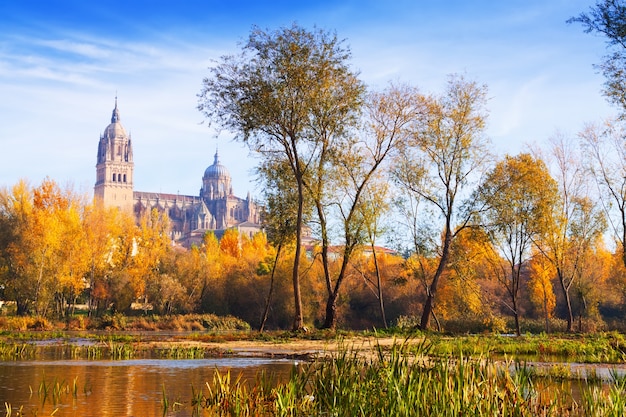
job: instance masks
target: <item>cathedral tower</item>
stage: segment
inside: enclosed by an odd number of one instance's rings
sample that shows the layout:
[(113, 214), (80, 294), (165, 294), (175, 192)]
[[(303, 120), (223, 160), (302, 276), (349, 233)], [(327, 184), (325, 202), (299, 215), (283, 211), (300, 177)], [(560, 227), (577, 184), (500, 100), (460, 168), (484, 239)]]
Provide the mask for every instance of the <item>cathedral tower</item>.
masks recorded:
[(94, 189), (94, 195), (96, 200), (102, 201), (106, 207), (116, 206), (124, 210), (132, 211), (133, 203), (133, 171), (134, 167), (132, 153), (131, 139), (120, 122), (120, 115), (115, 97), (115, 107), (112, 113), (111, 122), (100, 137), (98, 149), (96, 171), (96, 181)]

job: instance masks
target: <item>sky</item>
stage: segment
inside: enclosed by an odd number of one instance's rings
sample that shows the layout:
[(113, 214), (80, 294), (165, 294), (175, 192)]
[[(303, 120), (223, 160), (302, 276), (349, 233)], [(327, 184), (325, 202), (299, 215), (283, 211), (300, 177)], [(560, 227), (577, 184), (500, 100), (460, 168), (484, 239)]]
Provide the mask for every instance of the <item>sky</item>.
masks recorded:
[(542, 145), (557, 133), (575, 136), (587, 123), (600, 122), (616, 113), (601, 94), (603, 79), (594, 67), (607, 52), (604, 38), (584, 32), (579, 24), (566, 24), (567, 19), (589, 10), (595, 0), (325, 0), (311, 1), (125, 0), (90, 1), (78, 0), (0, 0), (0, 187), (10, 187), (23, 178), (36, 187), (46, 176), (80, 192), (93, 194), (98, 139), (110, 122), (116, 96), (122, 125), (131, 134), (135, 165), (134, 190), (198, 195), (204, 171), (212, 163), (217, 149), (222, 164), (231, 172), (234, 194), (260, 196), (252, 171), (258, 161), (227, 132), (212, 131), (197, 108), (203, 78), (221, 56), (237, 53), (253, 27), (270, 30), (297, 25), (335, 32), (353, 54), (349, 63), (371, 90), (382, 89), (392, 81), (417, 85), (423, 93), (442, 93), (449, 74), (461, 74), (489, 87), (487, 134), (497, 155), (514, 154), (525, 150), (528, 144)]

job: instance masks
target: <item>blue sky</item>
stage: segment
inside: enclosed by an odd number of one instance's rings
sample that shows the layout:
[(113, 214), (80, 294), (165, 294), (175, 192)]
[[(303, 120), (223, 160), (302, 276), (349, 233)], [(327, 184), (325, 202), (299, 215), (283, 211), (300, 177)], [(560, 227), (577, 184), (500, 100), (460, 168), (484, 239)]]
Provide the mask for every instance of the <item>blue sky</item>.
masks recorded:
[(604, 79), (593, 68), (606, 52), (603, 38), (583, 33), (581, 26), (564, 23), (567, 19), (589, 9), (594, 0), (521, 0), (279, 1), (101, 1), (56, 1), (0, 0), (0, 186), (11, 186), (22, 177), (37, 185), (46, 175), (64, 185), (70, 183), (79, 191), (92, 193), (98, 138), (109, 122), (117, 93), (122, 123), (134, 140), (135, 190), (198, 195), (204, 169), (212, 163), (217, 145), (222, 163), (232, 172), (235, 195), (258, 194), (250, 172), (255, 163), (245, 147), (208, 129), (196, 108), (201, 82), (213, 60), (236, 51), (254, 24), (266, 30), (289, 26), (294, 22), (308, 28), (316, 27), (336, 32), (352, 50), (352, 66), (371, 89), (381, 88), (391, 81), (412, 83), (426, 93), (441, 93), (448, 73), (460, 73), (489, 87), (488, 133), (498, 154), (515, 154), (525, 149), (526, 144), (543, 144), (558, 131), (573, 136), (587, 123), (600, 121), (615, 114), (600, 93)]

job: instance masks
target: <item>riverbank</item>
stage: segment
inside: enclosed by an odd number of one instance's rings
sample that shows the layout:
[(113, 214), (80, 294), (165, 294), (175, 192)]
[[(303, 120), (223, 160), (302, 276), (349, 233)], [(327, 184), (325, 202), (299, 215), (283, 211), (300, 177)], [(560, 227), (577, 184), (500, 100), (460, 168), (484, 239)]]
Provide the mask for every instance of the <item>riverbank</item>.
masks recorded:
[(245, 357), (256, 357), (313, 360), (328, 357), (343, 351), (349, 351), (356, 356), (370, 357), (376, 353), (379, 348), (389, 349), (393, 346), (403, 343), (410, 345), (416, 345), (424, 340), (423, 336), (408, 338), (400, 338), (392, 336), (360, 335), (343, 335), (335, 337), (328, 337), (321, 339), (309, 339), (294, 337), (288, 339), (282, 338), (274, 338), (270, 340), (261, 340), (244, 337), (237, 339), (216, 341), (211, 338), (190, 335), (186, 338), (181, 336), (158, 341), (156, 340), (135, 342), (138, 347), (152, 349), (173, 348), (177, 347), (184, 348), (196, 347), (221, 353), (223, 355), (233, 355)]

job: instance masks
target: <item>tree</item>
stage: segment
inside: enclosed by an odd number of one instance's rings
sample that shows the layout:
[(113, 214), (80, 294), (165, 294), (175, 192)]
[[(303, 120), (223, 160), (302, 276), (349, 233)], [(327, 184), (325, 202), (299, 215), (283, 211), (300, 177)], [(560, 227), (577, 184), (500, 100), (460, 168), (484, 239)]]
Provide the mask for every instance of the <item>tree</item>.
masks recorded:
[(622, 0), (603, 0), (596, 2), (595, 6), (591, 7), (588, 13), (582, 13), (578, 16), (568, 19), (567, 23), (581, 23), (586, 33), (598, 33), (606, 37), (607, 45), (610, 54), (604, 57), (604, 62), (598, 65), (606, 79), (604, 93), (608, 100), (622, 108), (622, 113), (626, 115), (626, 3)]
[[(368, 230), (374, 220), (366, 208), (368, 188), (382, 168), (387, 158), (394, 154), (399, 145), (408, 139), (411, 127), (422, 110), (422, 98), (413, 87), (393, 85), (381, 93), (372, 93), (368, 96), (364, 111), (364, 128), (353, 136), (338, 138), (333, 141), (325, 140), (317, 167), (312, 176), (311, 185), (307, 186), (316, 210), (321, 239), (321, 255), (327, 292), (326, 315), (323, 328), (335, 328), (337, 320), (337, 302), (343, 283), (348, 275), (350, 260), (356, 248), (367, 242)], [(330, 219), (336, 219), (342, 244), (340, 253), (341, 265), (335, 274), (331, 273), (329, 254), (330, 244), (329, 223)]]
[(473, 180), (479, 177), (481, 170), (486, 167), (488, 159), (487, 140), (484, 135), (486, 116), (485, 104), (487, 97), (487, 87), (468, 80), (461, 76), (454, 75), (449, 77), (446, 90), (440, 97), (426, 97), (426, 113), (419, 119), (412, 136), (401, 154), (395, 176), (403, 191), (411, 194), (428, 205), (442, 221), (436, 227), (441, 240), (437, 244), (438, 259), (436, 271), (425, 281), (426, 297), (420, 323), (421, 329), (427, 329), (433, 310), (438, 287), (448, 262), (452, 241), (468, 224), (471, 210), (461, 210), (462, 205), (471, 206), (471, 202), (462, 200)]
[[(589, 172), (597, 185), (598, 193), (598, 199), (615, 238), (623, 249), (626, 242), (626, 144), (622, 125), (609, 122), (602, 126), (594, 125), (589, 125), (579, 134), (582, 140)], [(626, 252), (622, 250), (622, 261), (626, 267)]]
[(494, 252), (487, 235), (481, 228), (464, 228), (452, 242), (449, 260), (449, 266), (446, 276), (447, 285), (442, 286), (445, 294), (441, 294), (438, 305), (449, 318), (455, 316), (462, 320), (480, 319), (484, 324), (492, 317), (492, 301), (494, 295), (485, 290), (485, 283), (492, 280), (493, 276), (491, 267), (494, 260)]
[(69, 318), (74, 311), (74, 307), (77, 299), (87, 287), (88, 282), (86, 278), (90, 269), (90, 262), (87, 236), (83, 220), (85, 213), (85, 201), (69, 190), (65, 190), (62, 195), (66, 202), (61, 210), (56, 213), (59, 237), (62, 244), (58, 245), (54, 254), (54, 274), (56, 310), (58, 316)]
[[(286, 159), (274, 158), (267, 158), (258, 168), (258, 178), (264, 192), (264, 205), (266, 209), (263, 216), (263, 222), (268, 240), (276, 249), (274, 258), (271, 263), (270, 280), (265, 306), (260, 322), (259, 331), (263, 332), (267, 321), (274, 292), (276, 274), (280, 258), (284, 247), (294, 243), (296, 236), (295, 219), (297, 215), (297, 196), (290, 180), (290, 167)], [(307, 225), (311, 215), (308, 210), (303, 213), (303, 222)], [(304, 209), (310, 208), (311, 204), (305, 204)]]
[(236, 139), (247, 143), (251, 149), (263, 155), (280, 155), (288, 161), (292, 180), (297, 191), (296, 232), (296, 249), (292, 276), (295, 308), (293, 330), (299, 330), (304, 327), (300, 286), (300, 255), (302, 239), (305, 192), (305, 178), (312, 162), (316, 160), (319, 147), (320, 134), (329, 133), (334, 135), (359, 102), (354, 100), (354, 89), (361, 90), (361, 86), (347, 64), (350, 53), (335, 36), (321, 30), (309, 31), (295, 25), (272, 32), (267, 32), (255, 28), (244, 45), (240, 56), (223, 56), (219, 64), (210, 69), (212, 75), (204, 79), (200, 99), (199, 108), (208, 119), (235, 133)]
[(555, 165), (555, 175), (558, 180), (559, 200), (553, 211), (554, 220), (553, 226), (540, 238), (538, 248), (554, 268), (567, 310), (567, 330), (571, 332), (573, 328), (573, 315), (570, 290), (579, 274), (583, 258), (588, 250), (604, 232), (606, 228), (605, 218), (598, 206), (589, 196), (585, 171), (582, 165), (582, 158), (575, 150), (573, 142), (559, 135), (551, 139), (552, 146), (551, 150)]
[[(529, 286), (530, 298), (534, 305), (541, 311), (544, 318), (546, 334), (550, 331), (549, 320), (553, 315), (553, 311), (556, 306), (556, 299), (553, 288), (552, 282), (552, 278), (555, 273), (553, 264), (542, 254), (538, 250), (531, 256), (530, 265), (530, 277)], [(568, 307), (571, 307), (571, 305), (568, 300)]]
[(574, 288), (575, 300), (578, 304), (578, 332), (584, 331), (583, 326), (583, 318), (588, 319), (588, 330), (593, 331), (598, 330), (598, 325), (603, 325), (599, 310), (600, 304), (610, 302), (616, 292), (608, 285), (612, 265), (611, 254), (604, 247), (601, 237), (598, 237), (598, 240), (586, 248), (586, 251), (581, 261), (581, 266), (577, 272), (579, 275), (576, 280)]
[(36, 274), (32, 274), (32, 266), (28, 257), (33, 253), (31, 248), (34, 243), (30, 243), (27, 232), (32, 219), (34, 209), (33, 204), (33, 189), (22, 179), (10, 189), (4, 189), (0, 195), (0, 213), (2, 213), (2, 236), (3, 280), (2, 284), (5, 288), (5, 296), (16, 302), (18, 315), (24, 315), (32, 311), (34, 295), (34, 291), (36, 287)]
[(116, 246), (116, 238), (121, 235), (123, 224), (133, 225), (134, 221), (128, 213), (120, 211), (117, 207), (105, 208), (103, 204), (97, 203), (85, 207), (82, 222), (86, 241), (85, 254), (88, 260), (88, 271), (86, 275), (88, 284), (88, 294), (89, 314), (98, 313), (108, 307), (106, 303), (110, 296), (108, 285), (112, 275), (112, 266), (111, 262)]
[(501, 268), (498, 278), (505, 288), (510, 300), (506, 305), (515, 317), (515, 328), (517, 335), (521, 335), (520, 324), (519, 295), (523, 268), (529, 259), (531, 246), (553, 226), (553, 211), (558, 201), (558, 190), (556, 181), (551, 177), (544, 162), (526, 153), (523, 153), (513, 157), (508, 155), (489, 172), (476, 192), (477, 198), (483, 207), (479, 214), (481, 224), (485, 229), (493, 245), (506, 260), (507, 268)]
[(384, 177), (378, 175), (372, 183), (366, 188), (363, 203), (360, 208), (361, 214), (359, 215), (363, 218), (367, 233), (367, 241), (371, 250), (371, 256), (374, 268), (376, 295), (381, 316), (384, 327), (388, 328), (383, 296), (383, 283), (382, 274), (377, 245), (377, 238), (384, 233), (384, 228), (382, 218), (385, 213), (389, 212), (390, 208), (389, 202), (390, 188)]
[(133, 258), (137, 255), (138, 247), (137, 243), (140, 236), (140, 231), (132, 215), (115, 210), (114, 219), (109, 230), (110, 236), (110, 250), (102, 254), (105, 258), (107, 266), (107, 270), (103, 280), (96, 280), (96, 287), (92, 290), (92, 294), (104, 308), (114, 311), (124, 311), (130, 309), (132, 303), (142, 293), (137, 293), (138, 288), (141, 284), (141, 278), (138, 274)]
[(204, 237), (202, 246), (199, 254), (201, 259), (198, 282), (195, 291), (199, 291), (199, 310), (202, 312), (210, 312), (216, 314), (227, 314), (228, 310), (227, 301), (225, 295), (226, 286), (225, 277), (225, 267), (219, 241), (213, 232), (207, 232)]
[(44, 316), (55, 309), (59, 317), (68, 314), (68, 309), (85, 287), (84, 277), (88, 270), (88, 259), (86, 255), (86, 239), (82, 223), (84, 201), (69, 188), (62, 189), (52, 180), (46, 177), (38, 187), (32, 188), (24, 181), (20, 181), (10, 190), (4, 190), (0, 194), (0, 203), (2, 244), (0, 248), (3, 264), (5, 294), (16, 302), (19, 314), (33, 313)]
[(135, 240), (135, 250), (132, 257), (131, 280), (131, 284), (137, 298), (142, 297), (144, 302), (144, 308), (148, 309), (149, 295), (154, 299), (161, 296), (165, 297), (155, 285), (158, 285), (163, 275), (166, 271), (164, 270), (165, 262), (171, 247), (171, 241), (168, 234), (169, 226), (169, 220), (167, 214), (154, 208), (149, 212), (145, 213), (140, 220), (138, 235)]

